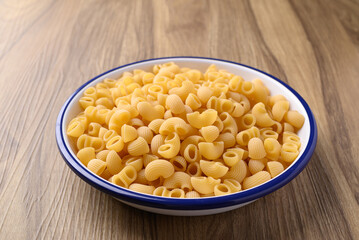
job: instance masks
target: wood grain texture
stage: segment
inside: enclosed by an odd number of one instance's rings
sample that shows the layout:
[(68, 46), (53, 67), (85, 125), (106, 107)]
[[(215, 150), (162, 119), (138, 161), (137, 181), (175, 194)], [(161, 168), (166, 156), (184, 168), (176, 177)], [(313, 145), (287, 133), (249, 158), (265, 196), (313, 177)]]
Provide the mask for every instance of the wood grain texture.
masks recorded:
[[(103, 1), (1, 0), (0, 6), (0, 114), (0, 239), (291, 239), (359, 239), (359, 134), (357, 94), (359, 90), (359, 2), (350, 0), (329, 1), (325, 0), (291, 0), (197, 1), (193, 0), (175, 1), (155, 0)], [(319, 139), (315, 153), (307, 168), (293, 181), (281, 189), (247, 206), (227, 213), (202, 217), (175, 217), (152, 214), (129, 207), (96, 190), (78, 178), (66, 165), (59, 154), (54, 136), (55, 120), (62, 105), (69, 95), (87, 80), (113, 67), (142, 59), (177, 55), (192, 55), (227, 59), (256, 67), (272, 74), (287, 82), (303, 96), (311, 107), (318, 122)]]

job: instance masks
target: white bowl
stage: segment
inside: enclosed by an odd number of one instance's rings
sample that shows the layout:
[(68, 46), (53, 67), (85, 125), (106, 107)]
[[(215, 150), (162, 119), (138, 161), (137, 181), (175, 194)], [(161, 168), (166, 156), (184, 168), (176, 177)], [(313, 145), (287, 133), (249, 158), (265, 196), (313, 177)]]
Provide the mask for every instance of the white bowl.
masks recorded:
[[(217, 59), (198, 57), (168, 57), (162, 58), (145, 60), (124, 65), (106, 72), (92, 79), (83, 85), (72, 94), (63, 106), (59, 114), (56, 124), (56, 137), (59, 149), (65, 161), (74, 172), (84, 180), (99, 190), (107, 193), (124, 203), (140, 209), (156, 213), (171, 215), (189, 216), (206, 215), (228, 211), (248, 204), (278, 189), (288, 183), (302, 171), (310, 159), (314, 151), (317, 140), (317, 129), (314, 117), (308, 105), (299, 94), (286, 84), (271, 75), (257, 69), (234, 62)], [(138, 69), (150, 71), (155, 64), (161, 64), (172, 61), (182, 67), (188, 67), (198, 69), (204, 72), (207, 67), (211, 64), (215, 64), (219, 69), (224, 69), (234, 74), (242, 76), (247, 81), (257, 78), (261, 79), (269, 89), (272, 95), (281, 94), (285, 96), (290, 103), (291, 109), (295, 109), (305, 117), (305, 122), (298, 134), (301, 139), (301, 148), (300, 153), (296, 160), (286, 170), (276, 177), (265, 183), (250, 189), (224, 196), (193, 199), (184, 199), (168, 198), (153, 196), (132, 191), (113, 184), (103, 179), (89, 171), (77, 158), (75, 152), (74, 143), (66, 136), (66, 129), (68, 122), (81, 111), (78, 101), (83, 94), (84, 90), (101, 82), (106, 78), (118, 79), (123, 72)]]

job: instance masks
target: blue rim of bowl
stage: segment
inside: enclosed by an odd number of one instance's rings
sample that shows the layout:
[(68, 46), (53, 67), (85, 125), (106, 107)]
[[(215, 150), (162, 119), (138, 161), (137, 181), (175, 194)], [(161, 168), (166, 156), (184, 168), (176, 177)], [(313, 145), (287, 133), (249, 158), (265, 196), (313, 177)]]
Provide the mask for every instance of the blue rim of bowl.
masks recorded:
[[(58, 147), (62, 156), (69, 167), (82, 179), (94, 187), (108, 194), (123, 201), (148, 207), (172, 210), (205, 210), (228, 207), (250, 202), (266, 195), (282, 187), (288, 183), (302, 171), (308, 163), (314, 151), (317, 141), (317, 126), (313, 114), (305, 100), (292, 88), (277, 78), (267, 73), (252, 67), (246, 65), (231, 61), (213, 58), (189, 56), (175, 56), (171, 57), (153, 58), (135, 62), (120, 66), (105, 72), (93, 78), (84, 84), (73, 93), (67, 100), (60, 111), (56, 123), (56, 138)], [(177, 59), (196, 59), (211, 60), (239, 65), (259, 72), (268, 76), (277, 81), (293, 93), (298, 99), (306, 110), (309, 119), (310, 129), (310, 134), (308, 143), (301, 157), (284, 172), (280, 175), (261, 185), (244, 191), (228, 195), (217, 197), (202, 198), (194, 199), (180, 199), (159, 197), (135, 192), (115, 185), (99, 177), (91, 172), (71, 154), (71, 150), (67, 147), (64, 139), (62, 127), (65, 113), (68, 108), (69, 104), (76, 95), (80, 91), (92, 82), (104, 75), (119, 69), (136, 64), (157, 60), (171, 60), (175, 61)]]

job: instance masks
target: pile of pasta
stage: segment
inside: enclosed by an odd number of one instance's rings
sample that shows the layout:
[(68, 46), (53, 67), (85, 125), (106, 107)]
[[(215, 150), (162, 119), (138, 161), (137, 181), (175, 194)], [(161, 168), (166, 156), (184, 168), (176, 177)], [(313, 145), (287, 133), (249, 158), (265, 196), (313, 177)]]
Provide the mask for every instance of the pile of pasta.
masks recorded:
[(258, 78), (247, 82), (241, 77), (224, 70), (220, 70), (214, 65), (209, 66), (205, 73), (189, 68), (180, 68), (174, 62), (154, 66), (151, 72), (140, 70), (125, 73), (117, 80), (107, 79), (93, 87), (87, 88), (79, 101), (83, 111), (68, 124), (67, 134), (74, 139), (77, 146), (77, 157), (89, 170), (114, 184), (138, 192), (166, 197), (187, 198), (195, 198), (226, 195), (257, 186), (275, 177), (286, 169), (298, 156), (301, 145), (300, 138), (295, 134), (304, 124), (305, 118), (298, 112), (290, 109), (290, 104), (284, 96), (280, 95), (271, 96), (267, 87)]

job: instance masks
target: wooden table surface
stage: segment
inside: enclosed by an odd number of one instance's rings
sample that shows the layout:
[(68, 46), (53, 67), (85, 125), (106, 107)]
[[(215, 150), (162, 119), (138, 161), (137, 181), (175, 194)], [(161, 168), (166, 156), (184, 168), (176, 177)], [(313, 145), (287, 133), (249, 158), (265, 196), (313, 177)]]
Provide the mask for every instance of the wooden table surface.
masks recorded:
[[(0, 204), (0, 239), (238, 239), (359, 239), (359, 128), (358, 119), (359, 63), (359, 3), (351, 0), (300, 0), (188, 1), (145, 1), (101, 1), (1, 0), (0, 5)], [(178, 55), (188, 55), (220, 58), (239, 62), (261, 69), (278, 77), (288, 83), (306, 99), (313, 111), (318, 123), (318, 144), (312, 159), (304, 171), (285, 187), (249, 205), (227, 213), (201, 217), (179, 217), (165, 216), (144, 212), (125, 205), (91, 187), (74, 174), (60, 156), (55, 139), (55, 120), (62, 105), (72, 92), (89, 79), (111, 68), (142, 59)]]

